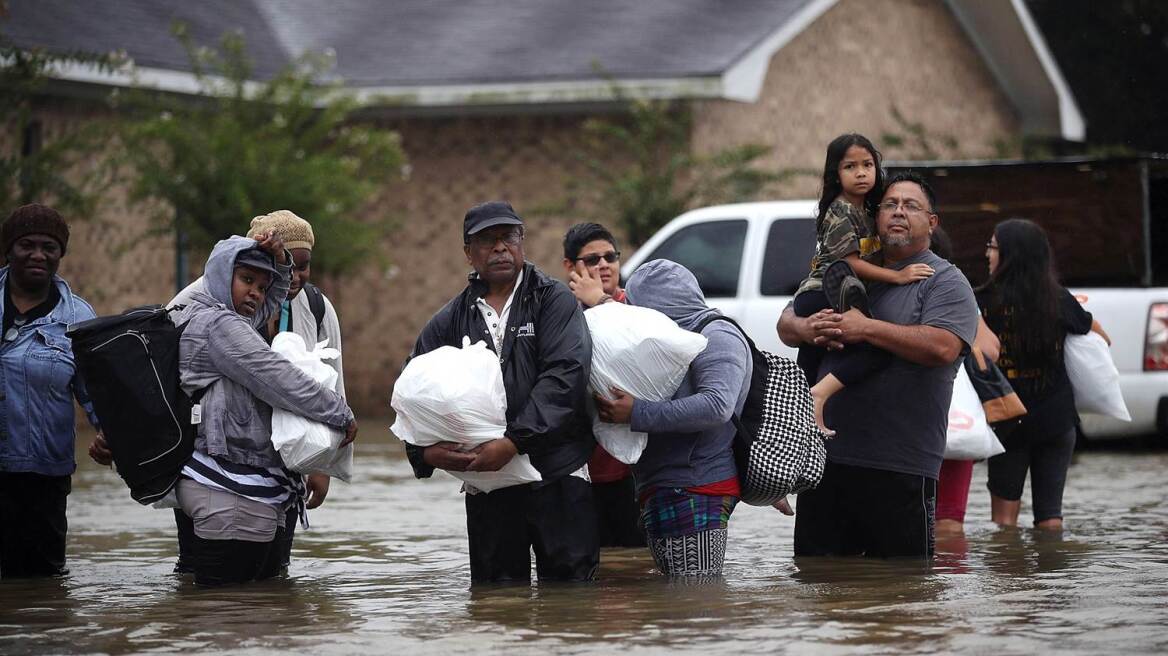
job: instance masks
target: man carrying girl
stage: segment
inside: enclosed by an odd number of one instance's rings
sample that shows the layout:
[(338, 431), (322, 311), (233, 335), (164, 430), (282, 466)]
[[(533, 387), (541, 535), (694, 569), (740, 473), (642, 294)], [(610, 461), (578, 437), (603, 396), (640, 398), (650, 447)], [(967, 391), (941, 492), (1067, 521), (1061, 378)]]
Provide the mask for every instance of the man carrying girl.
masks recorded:
[[(935, 272), (925, 263), (913, 264), (898, 270), (883, 267), (873, 215), (884, 190), (884, 173), (881, 166), (881, 155), (869, 139), (860, 134), (850, 133), (837, 137), (828, 146), (816, 222), (817, 244), (809, 275), (800, 285), (795, 294), (794, 311), (798, 317), (807, 317), (828, 308), (843, 312), (854, 307), (868, 315), (865, 289), (860, 280), (902, 285), (927, 278)], [(833, 355), (824, 365), (826, 350), (815, 345), (804, 345), (799, 348), (798, 363), (807, 375), (815, 403), (816, 422), (827, 436), (835, 434), (823, 424), (823, 410), (827, 399), (844, 387), (865, 378), (888, 361), (886, 355), (872, 348), (851, 349), (846, 357)], [(827, 372), (820, 378), (821, 369)]]

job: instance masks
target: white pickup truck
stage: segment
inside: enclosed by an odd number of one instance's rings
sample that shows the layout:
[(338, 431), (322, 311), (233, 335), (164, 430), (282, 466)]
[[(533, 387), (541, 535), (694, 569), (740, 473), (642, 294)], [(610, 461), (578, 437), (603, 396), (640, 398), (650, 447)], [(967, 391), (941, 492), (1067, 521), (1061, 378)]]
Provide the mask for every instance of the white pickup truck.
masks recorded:
[[(779, 342), (775, 327), (777, 319), (801, 280), (806, 276), (815, 245), (815, 201), (782, 201), (719, 205), (686, 212), (663, 227), (623, 263), (622, 273), (625, 280), (639, 264), (654, 259), (672, 259), (694, 272), (710, 304), (738, 321), (760, 348), (794, 358), (794, 351)], [(1121, 375), (1122, 391), (1133, 420), (1129, 423), (1088, 414), (1082, 417), (1082, 431), (1089, 439), (1155, 433), (1168, 436), (1168, 288), (1070, 288), (1112, 338), (1112, 356)], [(976, 244), (983, 245), (989, 236), (989, 228)], [(942, 225), (946, 225), (944, 207), (941, 208)]]

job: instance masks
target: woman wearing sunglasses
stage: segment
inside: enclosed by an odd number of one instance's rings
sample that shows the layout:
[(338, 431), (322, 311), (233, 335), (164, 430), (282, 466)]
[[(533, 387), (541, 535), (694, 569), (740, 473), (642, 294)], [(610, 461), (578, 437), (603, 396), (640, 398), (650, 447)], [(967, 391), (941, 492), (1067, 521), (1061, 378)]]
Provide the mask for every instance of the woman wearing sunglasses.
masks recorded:
[(64, 335), (68, 325), (96, 317), (89, 304), (76, 295), (56, 272), (68, 244), (69, 228), (58, 212), (44, 205), (32, 204), (15, 209), (0, 227), (0, 241), (8, 264), (0, 270), (0, 291), (3, 295), (0, 365), (3, 378), (0, 427), (0, 578), (51, 576), (65, 573), (66, 501), (74, 469), (74, 397), (85, 408), (93, 425), (98, 425), (74, 364), (70, 340)]
[[(604, 226), (594, 223), (582, 223), (574, 226), (566, 233), (563, 243), (563, 266), (569, 278), (569, 286), (580, 302), (587, 308), (609, 301), (625, 302), (625, 294), (619, 283), (619, 262), (620, 254), (615, 237)], [(646, 545), (644, 533), (639, 521), (639, 511), (631, 468), (610, 455), (598, 443), (588, 464), (597, 514), (598, 532), (601, 547), (642, 547)]]

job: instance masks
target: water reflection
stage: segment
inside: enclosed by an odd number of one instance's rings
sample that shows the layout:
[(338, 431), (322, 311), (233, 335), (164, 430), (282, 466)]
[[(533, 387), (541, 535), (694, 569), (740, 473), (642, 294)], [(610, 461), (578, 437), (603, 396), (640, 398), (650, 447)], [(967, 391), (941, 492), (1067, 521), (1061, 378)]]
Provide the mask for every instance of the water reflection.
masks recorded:
[(485, 651), (609, 653), (618, 650), (853, 652), (868, 653), (957, 651), (1018, 653), (1057, 650), (1074, 653), (1147, 652), (1168, 645), (1168, 507), (1161, 474), (1168, 466), (1166, 453), (1085, 453), (1072, 468), (1066, 501), (1068, 529), (1061, 533), (995, 528), (988, 520), (984, 466), (976, 468), (965, 534), (940, 537), (934, 562), (790, 557), (793, 520), (768, 509), (739, 507), (732, 520), (724, 579), (701, 585), (684, 585), (658, 577), (646, 549), (605, 550), (597, 583), (469, 588), (464, 512), (456, 481), (439, 473), (430, 481), (415, 482), (396, 442), (383, 436), (361, 442), (356, 456), (360, 479), (351, 486), (335, 485), (326, 504), (312, 515), (313, 528), (298, 533), (290, 577), (236, 588), (202, 590), (172, 575), (175, 547), (171, 514), (136, 506), (113, 473), (86, 462), (78, 472), (70, 502), (69, 577), (0, 583), (0, 653), (35, 653), (176, 651), (340, 654), (395, 649), (414, 653), (471, 654)]

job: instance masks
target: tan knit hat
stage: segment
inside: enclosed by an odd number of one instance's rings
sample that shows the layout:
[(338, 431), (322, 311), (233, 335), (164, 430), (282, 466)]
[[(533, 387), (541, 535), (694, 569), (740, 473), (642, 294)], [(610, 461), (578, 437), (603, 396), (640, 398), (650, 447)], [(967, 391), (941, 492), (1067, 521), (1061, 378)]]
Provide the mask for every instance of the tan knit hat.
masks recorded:
[(273, 232), (277, 233), (284, 241), (284, 247), (290, 250), (300, 248), (311, 250), (314, 245), (314, 234), (310, 224), (289, 210), (278, 210), (265, 215), (254, 217), (251, 222), (247, 237), (254, 237), (258, 234)]

